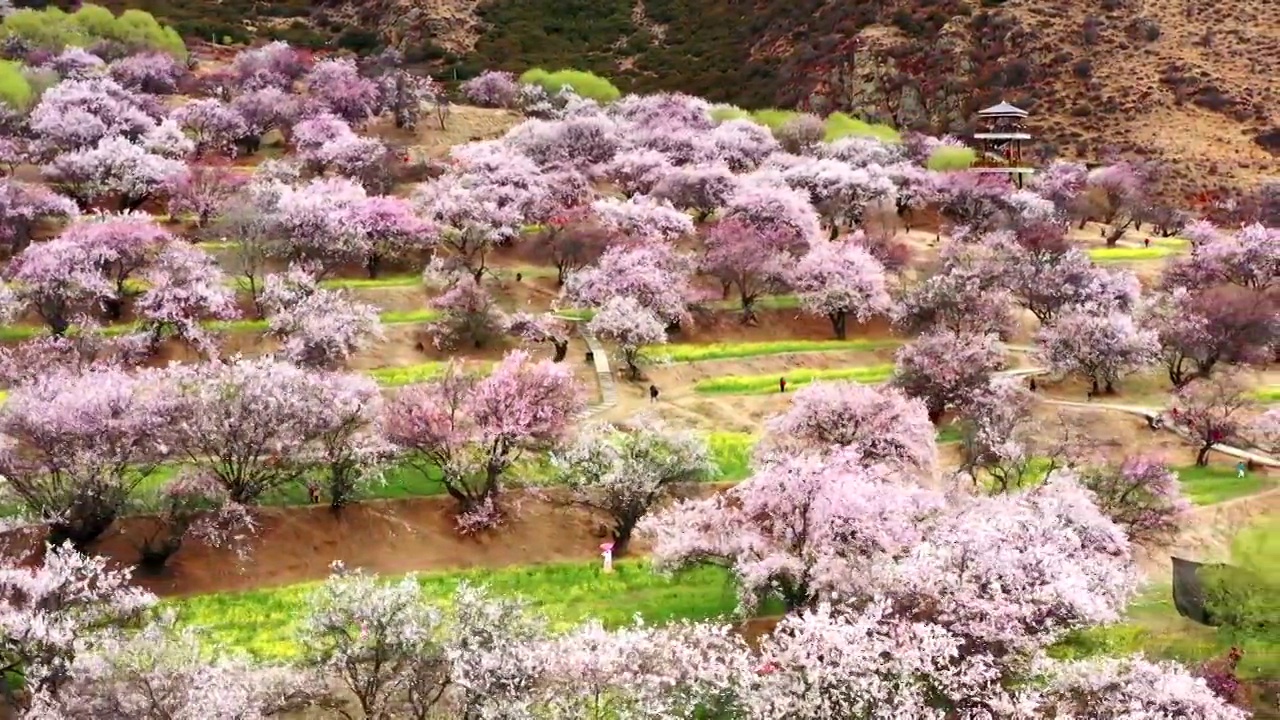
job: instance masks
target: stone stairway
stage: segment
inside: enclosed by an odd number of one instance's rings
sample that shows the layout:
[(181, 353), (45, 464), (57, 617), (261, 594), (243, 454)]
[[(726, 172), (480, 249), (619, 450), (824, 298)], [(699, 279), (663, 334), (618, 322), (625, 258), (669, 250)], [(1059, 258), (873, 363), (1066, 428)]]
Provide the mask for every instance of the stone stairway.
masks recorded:
[(592, 355), (595, 373), (600, 391), (600, 401), (589, 405), (577, 414), (576, 420), (587, 420), (612, 408), (617, 405), (617, 391), (614, 378), (609, 364), (606, 350), (588, 330), (584, 323), (578, 323), (576, 327)]

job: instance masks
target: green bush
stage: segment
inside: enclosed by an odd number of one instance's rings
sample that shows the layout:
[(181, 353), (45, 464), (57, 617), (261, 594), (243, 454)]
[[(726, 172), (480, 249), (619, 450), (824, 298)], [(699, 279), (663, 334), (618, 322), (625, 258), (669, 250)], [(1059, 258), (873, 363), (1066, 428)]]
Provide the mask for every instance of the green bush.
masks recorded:
[(0, 102), (7, 105), (16, 110), (25, 110), (31, 103), (33, 96), (33, 91), (27, 79), (24, 75), (20, 64), (10, 61), (0, 61)]
[(1280, 642), (1280, 519), (1271, 518), (1242, 532), (1235, 539), (1232, 546), (1232, 566), (1201, 569), (1206, 591), (1206, 607), (1226, 628), (1252, 636)]
[(582, 97), (592, 99), (602, 103), (607, 103), (618, 99), (622, 93), (608, 80), (589, 72), (566, 69), (549, 72), (541, 68), (533, 68), (520, 76), (520, 82), (540, 86), (550, 94), (555, 94), (566, 86), (571, 87), (575, 93)]
[(172, 27), (162, 26), (150, 13), (134, 9), (125, 11), (119, 16), (114, 16), (108, 9), (87, 3), (71, 15), (51, 6), (39, 11), (26, 9), (13, 13), (0, 26), (0, 35), (18, 37), (36, 46), (56, 51), (68, 46), (87, 46), (98, 40), (111, 40), (133, 48), (145, 48), (163, 51), (183, 59), (188, 55), (185, 45), (180, 36)]
[(742, 119), (751, 120), (752, 116), (750, 112), (737, 106), (727, 105), (714, 106), (710, 111), (710, 115), (715, 122), (720, 123), (732, 120)]
[(831, 142), (848, 137), (867, 137), (890, 143), (900, 142), (901, 138), (898, 132), (892, 127), (885, 125), (868, 123), (843, 113), (836, 112), (826, 118), (826, 141)]
[(751, 119), (758, 123), (767, 127), (771, 130), (776, 130), (788, 121), (799, 115), (799, 113), (789, 110), (785, 110), (774, 108), (766, 108), (751, 112)]
[(926, 164), (929, 170), (938, 171), (963, 170), (971, 167), (977, 156), (973, 149), (965, 147), (943, 146), (935, 149), (928, 159)]
[(82, 46), (88, 44), (89, 38), (84, 32), (79, 24), (73, 21), (70, 15), (55, 7), (50, 6), (43, 11), (28, 9), (19, 10), (6, 17), (0, 27), (0, 33), (5, 37), (17, 37), (32, 45), (56, 51), (70, 45)]

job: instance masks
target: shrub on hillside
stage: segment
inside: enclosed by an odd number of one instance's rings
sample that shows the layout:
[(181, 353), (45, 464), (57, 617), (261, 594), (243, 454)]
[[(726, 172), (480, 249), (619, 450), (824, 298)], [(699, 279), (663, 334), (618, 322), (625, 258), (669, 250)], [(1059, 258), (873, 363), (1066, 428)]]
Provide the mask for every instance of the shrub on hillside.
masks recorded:
[(131, 50), (159, 50), (184, 59), (188, 56), (184, 42), (172, 27), (160, 25), (149, 12), (128, 9), (117, 17), (103, 7), (87, 4), (71, 15), (55, 7), (48, 7), (43, 10), (23, 9), (8, 15), (0, 25), (0, 37), (20, 41), (31, 47), (59, 51), (68, 46), (87, 47), (104, 42), (114, 43)]
[(555, 94), (568, 85), (580, 97), (587, 98), (603, 103), (611, 102), (621, 97), (621, 92), (608, 80), (592, 73), (566, 69), (549, 72), (540, 68), (533, 68), (520, 75), (520, 82), (540, 86), (549, 94)]
[(869, 123), (842, 113), (836, 112), (826, 118), (826, 141), (831, 142), (847, 137), (870, 137), (886, 142), (899, 142), (901, 138), (900, 134), (893, 128), (886, 125)]
[(976, 153), (972, 148), (951, 146), (939, 146), (930, 154), (926, 163), (928, 169), (935, 171), (948, 171), (966, 169), (970, 167), (976, 159)]
[(6, 105), (15, 110), (24, 110), (30, 105), (32, 98), (32, 89), (19, 64), (11, 61), (0, 61), (0, 104)]

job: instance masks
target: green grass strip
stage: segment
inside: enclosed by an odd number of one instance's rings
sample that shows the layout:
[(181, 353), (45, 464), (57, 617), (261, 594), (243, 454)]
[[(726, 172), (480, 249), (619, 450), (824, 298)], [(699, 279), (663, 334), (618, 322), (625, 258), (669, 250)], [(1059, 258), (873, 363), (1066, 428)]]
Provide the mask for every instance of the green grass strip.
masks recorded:
[(710, 434), (707, 438), (712, 457), (720, 471), (720, 475), (715, 480), (722, 482), (738, 482), (744, 480), (751, 475), (750, 460), (752, 450), (758, 439), (755, 434), (737, 432), (717, 431)]
[(1183, 494), (1194, 504), (1199, 506), (1216, 504), (1262, 492), (1272, 486), (1270, 479), (1256, 472), (1247, 472), (1245, 478), (1237, 478), (1235, 468), (1186, 466), (1173, 468), (1178, 474)]
[[(599, 562), (565, 563), (419, 575), (419, 582), (430, 600), (446, 605), (462, 580), (488, 586), (495, 594), (524, 596), (559, 629), (566, 629), (589, 618), (597, 618), (610, 627), (628, 626), (638, 612), (649, 623), (661, 624), (679, 619), (704, 620), (729, 616), (737, 605), (736, 587), (729, 571), (718, 568), (698, 568), (667, 578), (653, 573), (647, 560), (616, 562), (614, 574), (602, 574)], [(207, 642), (238, 650), (264, 661), (297, 659), (300, 650), (295, 641), (308, 598), (317, 583), (306, 584), (236, 593), (220, 593), (173, 600), (164, 603), (177, 611), (180, 623), (201, 628)]]
[(1280, 402), (1280, 385), (1271, 385), (1255, 390), (1253, 393), (1254, 397), (1261, 402), (1268, 403), (1275, 403)]
[(650, 348), (643, 354), (653, 360), (671, 362), (690, 362), (759, 357), (784, 354), (847, 351), (871, 351), (900, 346), (900, 341), (888, 339), (879, 340), (861, 339), (857, 340), (792, 340), (788, 341), (698, 344), (675, 344)]
[(379, 385), (386, 387), (397, 387), (425, 382), (439, 377), (448, 365), (444, 362), (427, 362), (408, 366), (381, 368), (362, 372), (377, 381)]
[(1142, 248), (1131, 247), (1091, 248), (1087, 250), (1088, 256), (1096, 262), (1104, 263), (1113, 262), (1126, 262), (1156, 260), (1180, 253), (1177, 248), (1162, 246), (1153, 246)]
[[(429, 322), (439, 317), (439, 312), (431, 309), (420, 309), (408, 311), (391, 311), (380, 313), (381, 322), (386, 325), (412, 324)], [(266, 332), (269, 322), (261, 319), (242, 319), (226, 321), (206, 321), (201, 323), (202, 326), (217, 332)], [(0, 341), (18, 341), (30, 339), (47, 333), (46, 326), (24, 325), (0, 326)], [(102, 326), (101, 331), (106, 336), (124, 335), (135, 331), (138, 327), (134, 322)]]
[(885, 381), (892, 375), (893, 366), (889, 364), (882, 365), (824, 370), (799, 369), (779, 374), (744, 376), (726, 376), (699, 381), (694, 387), (695, 391), (710, 394), (756, 394), (775, 393), (779, 391), (779, 377), (786, 377), (788, 388), (796, 388), (818, 381), (849, 380), (865, 383), (877, 383)]

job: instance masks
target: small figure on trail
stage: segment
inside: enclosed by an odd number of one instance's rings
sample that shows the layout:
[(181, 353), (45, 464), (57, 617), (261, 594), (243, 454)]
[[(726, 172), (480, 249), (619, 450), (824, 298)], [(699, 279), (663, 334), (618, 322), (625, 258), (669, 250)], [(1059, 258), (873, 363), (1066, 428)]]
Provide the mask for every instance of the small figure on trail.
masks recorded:
[(1150, 238), (1148, 237), (1144, 239), (1144, 248), (1149, 248), (1150, 246)]
[(1148, 423), (1151, 430), (1159, 430), (1163, 428), (1164, 424), (1162, 416), (1158, 414), (1154, 414), (1148, 417)]
[(1037, 391), (1037, 384), (1036, 380), (1033, 375), (1029, 380), (1029, 389), (1032, 393)]
[(1246, 473), (1247, 466), (1245, 461), (1241, 460), (1242, 461), (1238, 462), (1236, 467), (1237, 473), (1237, 478), (1244, 478)]
[(787, 384), (785, 377), (780, 377), (779, 382), (780, 393), (785, 393)]
[(517, 272), (515, 277), (515, 281), (518, 283), (522, 281), (522, 274), (521, 272)]
[(651, 384), (649, 387), (649, 394), (651, 402), (657, 402), (659, 395), (659, 391), (656, 385)]
[(319, 504), (320, 500), (320, 489), (318, 485), (315, 481), (309, 481), (307, 484), (307, 488), (310, 504)]
[(1087, 396), (1086, 396), (1088, 401), (1092, 401), (1093, 400), (1095, 396), (1095, 392), (1091, 389), (1090, 388), (1087, 392)]

